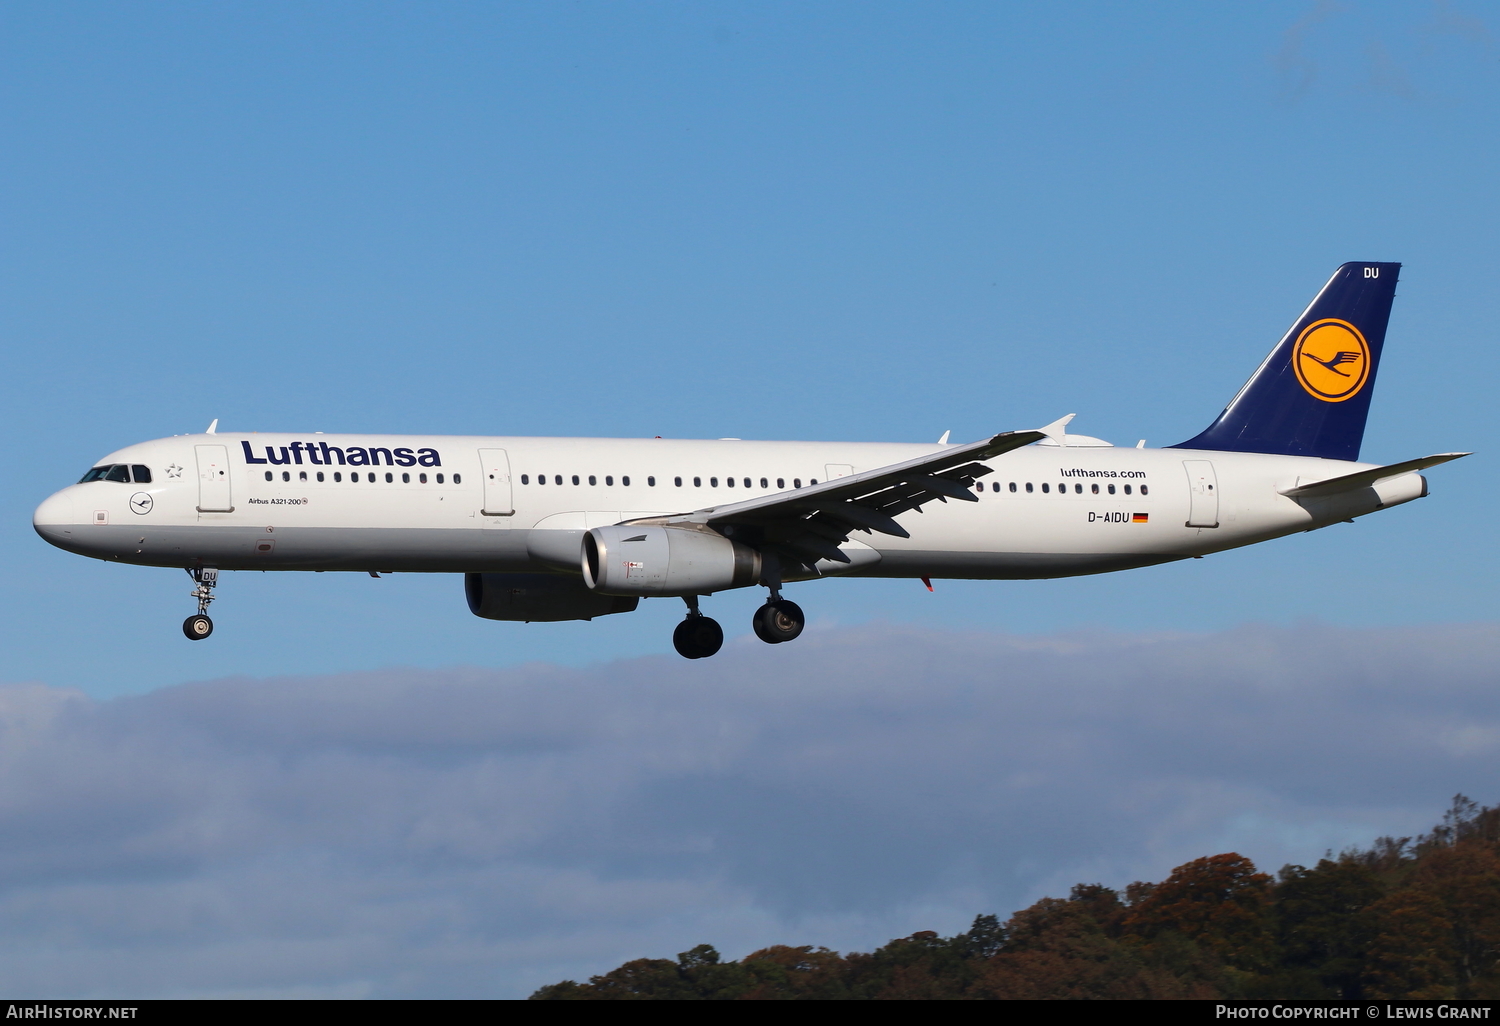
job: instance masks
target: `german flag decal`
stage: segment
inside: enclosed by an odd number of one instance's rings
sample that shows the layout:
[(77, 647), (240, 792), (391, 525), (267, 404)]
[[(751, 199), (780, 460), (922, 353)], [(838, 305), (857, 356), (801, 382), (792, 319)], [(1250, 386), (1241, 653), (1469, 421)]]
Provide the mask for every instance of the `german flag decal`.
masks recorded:
[(1144, 523), (1148, 522), (1149, 514), (1145, 513), (1132, 513), (1132, 523)]

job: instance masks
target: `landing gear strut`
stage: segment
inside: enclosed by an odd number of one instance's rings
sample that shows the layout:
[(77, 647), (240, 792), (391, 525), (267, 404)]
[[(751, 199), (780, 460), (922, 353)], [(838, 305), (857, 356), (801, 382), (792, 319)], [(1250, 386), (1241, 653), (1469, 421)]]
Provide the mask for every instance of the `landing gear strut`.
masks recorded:
[(217, 568), (194, 567), (186, 569), (197, 585), (189, 596), (198, 599), (198, 613), (187, 618), (183, 624), (183, 632), (189, 640), (201, 640), (207, 638), (213, 631), (213, 622), (206, 614), (208, 606), (214, 599), (213, 590), (217, 582)]
[(699, 608), (697, 596), (685, 596), (684, 600), (688, 607), (688, 614), (675, 630), (673, 636), (673, 644), (679, 654), (688, 659), (698, 659), (712, 656), (719, 651), (723, 643), (723, 630), (717, 621), (702, 614)]
[(781, 562), (773, 555), (766, 556), (761, 584), (767, 588), (769, 593), (767, 602), (758, 609), (752, 618), (752, 626), (757, 637), (769, 644), (779, 644), (796, 639), (801, 633), (805, 624), (805, 616), (798, 605), (781, 597)]

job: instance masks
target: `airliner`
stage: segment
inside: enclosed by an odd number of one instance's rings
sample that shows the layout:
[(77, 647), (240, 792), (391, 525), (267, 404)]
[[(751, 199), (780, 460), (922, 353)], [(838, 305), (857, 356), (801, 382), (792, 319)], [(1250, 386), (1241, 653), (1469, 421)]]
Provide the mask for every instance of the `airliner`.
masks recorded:
[(1359, 462), (1359, 451), (1401, 264), (1344, 263), (1222, 412), (1198, 436), (1168, 448), (1122, 447), (1067, 431), (1072, 414), (1037, 429), (1007, 431), (967, 444), (930, 444), (219, 432), (216, 420), (205, 432), (139, 443), (113, 452), (37, 508), (34, 530), (58, 548), (102, 560), (187, 570), (198, 610), (182, 624), (187, 639), (203, 640), (214, 631), (207, 610), (224, 570), (463, 573), (468, 606), (476, 616), (503, 621), (581, 621), (634, 610), (643, 597), (674, 597), (687, 605), (673, 644), (688, 659), (712, 656), (722, 647), (723, 628), (702, 611), (700, 600), (726, 590), (760, 586), (768, 595), (751, 620), (755, 635), (771, 644), (793, 641), (803, 630), (804, 613), (782, 593), (788, 584), (838, 576), (1012, 580), (1100, 574), (1197, 557), (1343, 522), (1428, 495), (1424, 470), (1468, 454), (1444, 453), (1387, 465)]

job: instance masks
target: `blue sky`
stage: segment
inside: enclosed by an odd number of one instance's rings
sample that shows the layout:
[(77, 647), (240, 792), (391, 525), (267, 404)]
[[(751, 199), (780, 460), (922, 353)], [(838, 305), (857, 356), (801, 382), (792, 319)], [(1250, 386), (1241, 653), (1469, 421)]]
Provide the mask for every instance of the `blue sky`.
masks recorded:
[[(1212, 559), (1095, 580), (1011, 584), (840, 582), (798, 590), (812, 618), (1016, 629), (1214, 629), (1248, 620), (1389, 624), (1494, 618), (1494, 433), (1499, 51), (1484, 5), (704, 4), (80, 4), (8, 3), (0, 17), (0, 336), (7, 357), (2, 409), (13, 481), (0, 498), (6, 568), (3, 675), (115, 694), (208, 675), (606, 659), (667, 650), (676, 602), (592, 624), (512, 626), (469, 617), (457, 578), (235, 575), (222, 586), (213, 645), (183, 645), (176, 626), (191, 608), (182, 574), (90, 563), (46, 547), (28, 527), (34, 504), (119, 444), (222, 424), (232, 429), (901, 440), (964, 439), (1078, 413), (1075, 429), (1125, 444), (1179, 442), (1207, 424), (1338, 263), (1355, 258), (1406, 262), (1364, 454), (1385, 461), (1462, 448), (1480, 455), (1433, 473), (1433, 499), (1360, 523)], [(754, 595), (714, 600), (731, 634), (747, 633)]]

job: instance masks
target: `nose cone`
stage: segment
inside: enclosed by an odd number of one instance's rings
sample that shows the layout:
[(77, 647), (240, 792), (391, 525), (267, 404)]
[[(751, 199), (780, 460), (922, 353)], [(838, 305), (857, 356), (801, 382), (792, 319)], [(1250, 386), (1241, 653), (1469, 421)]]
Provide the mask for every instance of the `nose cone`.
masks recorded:
[(74, 504), (70, 489), (65, 489), (49, 497), (36, 510), (33, 517), (34, 528), (41, 537), (50, 543), (63, 548), (71, 548), (71, 535), (78, 525), (74, 513)]

